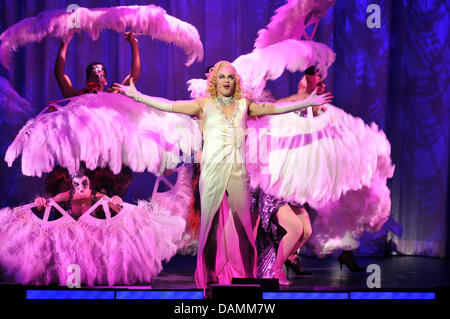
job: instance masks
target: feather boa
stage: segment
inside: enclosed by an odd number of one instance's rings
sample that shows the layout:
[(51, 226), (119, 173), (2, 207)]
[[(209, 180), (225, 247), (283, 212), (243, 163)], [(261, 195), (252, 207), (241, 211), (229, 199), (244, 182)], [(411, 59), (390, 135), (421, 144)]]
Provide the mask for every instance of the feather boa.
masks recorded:
[(44, 11), (35, 17), (26, 18), (5, 30), (0, 36), (0, 61), (5, 68), (9, 68), (9, 64), (12, 54), (18, 47), (34, 42), (40, 42), (44, 37), (49, 36), (66, 39), (72, 31), (87, 31), (93, 40), (97, 40), (102, 30), (107, 29), (123, 32), (130, 28), (136, 33), (145, 33), (155, 38), (175, 45), (182, 48), (188, 56), (187, 66), (197, 61), (202, 61), (204, 52), (199, 34), (196, 28), (190, 24), (168, 15), (165, 10), (160, 7), (152, 5), (145, 6), (123, 6), (107, 8), (89, 9), (81, 7), (72, 12), (61, 10)]

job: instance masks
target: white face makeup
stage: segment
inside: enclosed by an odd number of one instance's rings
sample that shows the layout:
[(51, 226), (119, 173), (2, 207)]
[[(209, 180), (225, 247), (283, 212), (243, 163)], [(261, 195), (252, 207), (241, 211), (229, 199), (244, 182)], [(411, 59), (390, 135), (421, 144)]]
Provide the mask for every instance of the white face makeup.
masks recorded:
[(79, 196), (85, 196), (89, 193), (90, 187), (90, 182), (87, 176), (83, 176), (79, 178), (77, 177), (76, 177), (72, 179), (72, 184), (74, 188), (75, 194)]
[(93, 82), (97, 84), (99, 88), (101, 92), (107, 84), (107, 81), (105, 72), (103, 68), (100, 64), (96, 64), (93, 68), (90, 74), (87, 82)]
[(216, 82), (218, 96), (221, 97), (228, 97), (233, 95), (236, 83), (236, 76), (235, 72), (233, 68), (227, 65), (224, 65), (219, 69), (217, 77), (217, 84)]

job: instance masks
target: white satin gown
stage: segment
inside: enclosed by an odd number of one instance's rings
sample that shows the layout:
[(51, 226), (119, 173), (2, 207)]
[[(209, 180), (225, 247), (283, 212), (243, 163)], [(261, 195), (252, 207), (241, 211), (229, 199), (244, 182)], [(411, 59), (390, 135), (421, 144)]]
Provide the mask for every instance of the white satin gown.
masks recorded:
[(204, 106), (203, 119), (203, 135), (204, 143), (202, 155), (199, 187), (201, 202), (201, 222), (195, 279), (199, 288), (205, 288), (208, 282), (215, 282), (221, 284), (230, 284), (233, 277), (255, 277), (257, 257), (250, 213), (249, 184), (249, 178), (245, 163), (245, 142), (247, 111), (247, 103), (245, 98), (236, 101), (234, 111), (228, 119), (214, 98), (209, 99)]

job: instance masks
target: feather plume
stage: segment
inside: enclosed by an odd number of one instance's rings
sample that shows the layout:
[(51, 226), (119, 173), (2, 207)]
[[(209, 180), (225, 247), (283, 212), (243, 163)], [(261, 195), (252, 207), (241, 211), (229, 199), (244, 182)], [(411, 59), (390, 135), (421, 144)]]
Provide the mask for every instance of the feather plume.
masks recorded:
[(201, 134), (197, 123), (186, 115), (168, 113), (146, 107), (146, 106), (120, 94), (102, 92), (97, 94), (86, 94), (72, 98), (68, 104), (55, 112), (44, 113), (28, 121), (8, 148), (4, 158), (10, 167), (15, 159), (22, 154), (22, 174), (29, 176), (39, 176), (52, 170), (54, 166), (59, 165), (66, 168), (72, 173), (78, 171), (80, 161), (84, 161), (89, 169), (108, 166), (116, 175), (120, 170), (123, 163), (136, 172), (148, 171), (159, 175), (166, 169), (174, 169), (180, 161), (189, 162), (191, 155), (201, 149)]
[(207, 95), (207, 81), (204, 79), (192, 79), (188, 81), (187, 82), (188, 86), (188, 90), (190, 93), (190, 97), (194, 99), (204, 97), (208, 96)]
[(289, 0), (287, 4), (280, 7), (276, 11), (267, 27), (258, 31), (258, 36), (255, 42), (255, 48), (263, 48), (278, 42), (288, 39), (301, 39), (303, 35), (308, 39), (305, 30), (309, 25), (320, 22), (318, 21), (327, 14), (327, 10), (333, 6), (337, 0)]
[[(315, 65), (324, 79), (327, 75), (327, 70), (335, 60), (335, 54), (331, 48), (324, 44), (312, 41), (308, 41), (289, 39), (261, 49), (254, 49), (251, 53), (239, 56), (232, 64), (242, 79), (243, 92), (246, 97), (251, 99), (258, 100), (261, 96), (268, 80), (274, 80), (281, 76), (286, 69), (291, 72), (304, 71), (311, 65)], [(191, 79), (187, 83), (192, 98), (197, 98), (207, 96), (207, 84), (205, 79)]]
[(129, 28), (136, 33), (145, 33), (156, 39), (171, 43), (183, 49), (188, 56), (186, 66), (203, 59), (203, 48), (198, 31), (193, 25), (182, 21), (167, 14), (165, 10), (160, 7), (152, 5), (145, 6), (124, 6), (105, 8), (89, 9), (81, 7), (72, 12), (61, 10), (44, 11), (35, 17), (26, 18), (5, 30), (0, 36), (0, 61), (4, 67), (9, 68), (9, 62), (13, 53), (19, 47), (34, 42), (40, 42), (44, 37), (49, 36), (65, 39), (73, 32), (86, 31), (94, 41), (98, 39), (101, 31), (105, 29), (110, 29), (120, 32), (124, 32)]
[(369, 127), (362, 119), (354, 117), (340, 109), (330, 104), (326, 104), (327, 111), (316, 117), (303, 117), (294, 112), (275, 116), (267, 116), (256, 119), (248, 120), (247, 155), (246, 163), (250, 178), (250, 185), (255, 189), (259, 187), (263, 192), (289, 202), (296, 202), (302, 204), (307, 202), (313, 207), (322, 207), (326, 203), (338, 200), (344, 194), (353, 190), (359, 190), (370, 185), (376, 176), (380, 176), (384, 182), (393, 175), (394, 169), (390, 159), (391, 146), (384, 133), (373, 122)]
[(238, 58), (232, 63), (241, 77), (246, 87), (252, 91), (252, 95), (256, 96), (260, 95), (268, 80), (274, 80), (281, 76), (285, 69), (291, 72), (304, 71), (311, 65), (316, 65), (323, 78), (326, 77), (328, 67), (335, 61), (335, 54), (327, 45), (317, 42), (288, 39), (261, 49), (256, 49), (249, 54), (243, 55)]

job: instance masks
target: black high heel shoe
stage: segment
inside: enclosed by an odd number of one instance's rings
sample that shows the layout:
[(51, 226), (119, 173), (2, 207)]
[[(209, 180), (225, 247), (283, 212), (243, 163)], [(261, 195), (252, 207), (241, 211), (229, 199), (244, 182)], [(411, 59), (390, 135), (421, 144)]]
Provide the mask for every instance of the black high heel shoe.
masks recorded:
[(343, 250), (341, 254), (338, 258), (339, 264), (340, 262), (340, 268), (342, 272), (342, 265), (345, 264), (351, 272), (364, 272), (366, 268), (361, 267), (357, 264), (352, 251), (347, 251)]
[(295, 254), (288, 257), (285, 262), (285, 265), (288, 270), (290, 269), (293, 270), (296, 275), (305, 276), (311, 276), (312, 274), (312, 272), (306, 271), (301, 264), (299, 260), (299, 256), (296, 254)]

